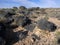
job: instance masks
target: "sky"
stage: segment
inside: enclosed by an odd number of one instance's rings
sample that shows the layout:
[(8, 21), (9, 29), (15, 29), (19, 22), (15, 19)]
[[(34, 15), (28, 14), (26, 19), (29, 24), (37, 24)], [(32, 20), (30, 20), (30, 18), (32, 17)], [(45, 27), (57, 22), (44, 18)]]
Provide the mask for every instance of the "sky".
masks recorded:
[(0, 0), (0, 8), (10, 8), (15, 7), (24, 6), (28, 8), (32, 7), (36, 7), (45, 8), (60, 8), (60, 0)]

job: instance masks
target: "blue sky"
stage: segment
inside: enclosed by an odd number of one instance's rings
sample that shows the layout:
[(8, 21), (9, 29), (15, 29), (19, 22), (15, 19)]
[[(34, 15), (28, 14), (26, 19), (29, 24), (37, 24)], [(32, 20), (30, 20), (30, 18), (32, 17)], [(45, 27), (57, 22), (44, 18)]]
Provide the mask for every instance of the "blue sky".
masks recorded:
[(48, 8), (60, 8), (60, 0), (0, 0), (0, 8), (10, 8), (16, 6), (17, 7), (21, 6), (25, 6), (29, 8), (30, 7), (35, 7)]

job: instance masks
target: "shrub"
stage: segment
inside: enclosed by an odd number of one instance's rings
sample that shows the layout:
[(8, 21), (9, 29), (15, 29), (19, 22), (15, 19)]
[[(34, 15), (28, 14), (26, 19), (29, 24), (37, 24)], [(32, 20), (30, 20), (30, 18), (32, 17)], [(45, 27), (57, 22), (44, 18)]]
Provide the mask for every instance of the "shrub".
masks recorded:
[(13, 32), (13, 29), (18, 28), (14, 25), (9, 25), (14, 21), (12, 20), (5, 21), (7, 20), (3, 21), (0, 21), (0, 37), (2, 37), (6, 42), (6, 44), (4, 45), (8, 45), (9, 44), (10, 45), (12, 41), (13, 43), (14, 41), (14, 43), (18, 41), (17, 38), (16, 34)]
[(20, 6), (19, 9), (23, 10), (28, 9), (24, 6)]
[(60, 19), (60, 15), (57, 15), (56, 17), (59, 21)]
[(5, 10), (5, 17), (10, 17), (16, 14), (12, 9), (8, 10)]
[(27, 25), (31, 24), (31, 20), (27, 17), (23, 16), (20, 16), (16, 18), (16, 21), (18, 25), (23, 27)]
[(57, 42), (58, 42), (59, 45), (60, 43), (60, 39), (59, 38)]
[(20, 10), (22, 11), (18, 11), (18, 13), (23, 15), (26, 16), (27, 16), (31, 13), (29, 11), (25, 10)]
[(23, 20), (22, 26), (25, 27), (27, 25), (31, 24), (31, 20), (27, 17)]
[(20, 14), (24, 14), (25, 16), (26, 12), (27, 11), (19, 11)]
[(32, 34), (32, 38), (35, 42), (37, 38), (37, 40), (38, 40), (42, 39), (41, 38), (34, 34)]
[(6, 42), (5, 41), (1, 36), (0, 38), (0, 45), (5, 45)]
[(28, 8), (28, 11), (35, 11), (40, 10), (40, 7), (31, 7), (33, 8)]
[(24, 28), (29, 31), (33, 31), (36, 25), (34, 24), (29, 24), (31, 25), (26, 25)]
[(26, 38), (27, 34), (28, 36), (28, 31), (25, 31), (21, 30), (23, 31), (19, 31), (18, 30), (17, 35), (19, 38), (19, 40), (21, 40), (25, 38)]
[(57, 30), (55, 34), (56, 38), (56, 41), (58, 45), (60, 45), (60, 32), (58, 31)]
[(54, 31), (56, 30), (57, 26), (55, 24), (44, 19), (42, 19), (38, 21), (38, 28), (42, 29), (43, 30)]
[(44, 19), (47, 20), (49, 19), (48, 15), (45, 15)]
[(17, 7), (13, 7), (13, 9), (15, 12), (18, 8)]
[(42, 14), (48, 14), (44, 11), (47, 9), (42, 8), (40, 9)]

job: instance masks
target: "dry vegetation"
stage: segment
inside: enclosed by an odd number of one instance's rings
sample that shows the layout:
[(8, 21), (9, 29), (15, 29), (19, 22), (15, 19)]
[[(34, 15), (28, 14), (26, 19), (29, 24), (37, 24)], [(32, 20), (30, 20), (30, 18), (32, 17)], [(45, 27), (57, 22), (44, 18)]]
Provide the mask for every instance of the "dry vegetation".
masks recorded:
[(20, 8), (15, 7), (8, 9), (10, 8), (4, 9), (0, 9), (0, 45), (60, 45), (60, 8), (38, 8), (40, 7), (27, 8), (23, 6), (18, 7)]

